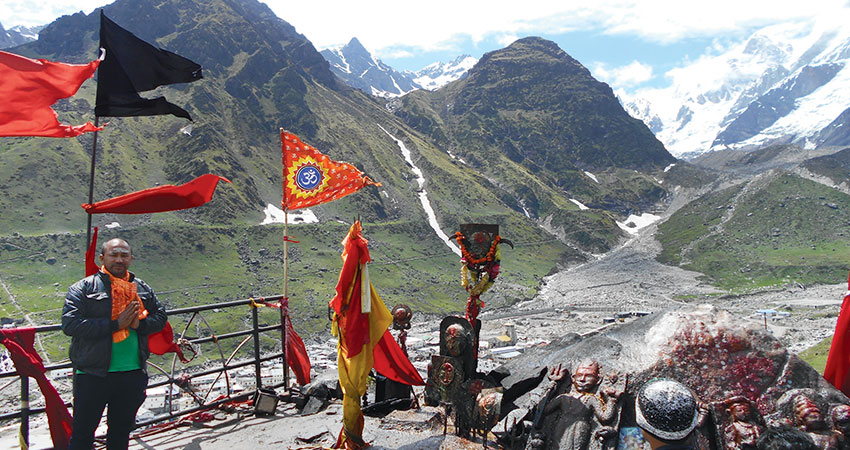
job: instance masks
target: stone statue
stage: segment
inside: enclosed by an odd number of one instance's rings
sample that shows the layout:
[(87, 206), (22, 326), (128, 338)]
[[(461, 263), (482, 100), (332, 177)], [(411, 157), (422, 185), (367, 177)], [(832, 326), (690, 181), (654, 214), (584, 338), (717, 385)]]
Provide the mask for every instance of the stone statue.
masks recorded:
[(729, 423), (723, 427), (724, 447), (728, 450), (747, 450), (756, 448), (756, 442), (762, 433), (762, 429), (751, 415), (754, 409), (751, 401), (742, 396), (734, 396), (724, 402), (729, 416)]
[(474, 376), (477, 365), (472, 355), (475, 341), (475, 331), (466, 319), (450, 316), (443, 319), (440, 325), (440, 350), (439, 355), (431, 356), (432, 360), (428, 370), (428, 381), (425, 392), (425, 405), (436, 406), (440, 404), (451, 405), (460, 403), (456, 396), (461, 394), (461, 385), (466, 381)]
[(463, 368), (468, 378), (474, 378), (477, 372), (477, 357), (478, 335), (480, 328), (480, 322), (479, 320), (474, 328), (468, 321), (463, 318), (454, 316), (448, 316), (443, 319), (440, 324), (440, 355), (458, 358), (463, 361)]
[[(577, 367), (571, 381), (572, 389), (548, 401), (543, 411), (546, 416), (556, 412), (560, 413), (555, 421), (554, 432), (547, 437), (550, 449), (603, 449), (612, 448), (616, 441), (608, 438), (617, 435), (615, 419), (619, 420), (620, 406), (618, 401), (625, 390), (625, 386), (618, 388), (613, 385), (618, 381), (615, 373), (610, 379), (611, 385), (600, 389), (603, 380), (600, 374), (599, 364), (593, 361), (587, 361)], [(559, 366), (550, 370), (549, 379), (557, 383), (569, 377), (569, 372)]]
[(803, 394), (799, 394), (793, 400), (793, 408), (795, 423), (797, 427), (808, 434), (813, 440), (818, 448), (832, 450), (836, 450), (840, 449), (840, 435), (828, 428), (820, 410), (816, 403), (810, 398)]
[(832, 430), (839, 434), (840, 448), (845, 449), (850, 449), (850, 405), (842, 404), (838, 404), (832, 408), (830, 415), (832, 420)]
[(481, 436), (485, 450), (487, 447), (487, 434), (496, 424), (500, 417), (503, 394), (501, 386), (500, 388), (485, 388), (477, 395), (475, 409), (473, 413), (473, 433)]
[(426, 405), (433, 406), (451, 404), (456, 403), (456, 397), (461, 388), (465, 375), (463, 369), (463, 365), (460, 359), (452, 357), (433, 355), (428, 370), (428, 381), (425, 392), (425, 401)]

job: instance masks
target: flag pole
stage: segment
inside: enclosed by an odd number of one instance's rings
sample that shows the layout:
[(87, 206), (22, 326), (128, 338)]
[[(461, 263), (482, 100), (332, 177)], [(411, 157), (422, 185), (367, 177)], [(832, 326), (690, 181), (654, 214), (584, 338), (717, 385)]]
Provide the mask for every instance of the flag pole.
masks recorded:
[(283, 244), (284, 254), (284, 273), (283, 302), (287, 305), (280, 308), (281, 332), (281, 338), (283, 358), (283, 372), (284, 388), (288, 390), (289, 386), (288, 353), (287, 355), (287, 321), (289, 320), (288, 313), (288, 224), (288, 208), (284, 208), (284, 240)]
[[(93, 187), (95, 172), (96, 151), (97, 145), (98, 131), (94, 131), (91, 160), (90, 177), (88, 200), (88, 204), (93, 204)], [(87, 236), (85, 249), (89, 247), (91, 242), (92, 214), (87, 212)], [(95, 127), (99, 127), (99, 116), (95, 115)]]

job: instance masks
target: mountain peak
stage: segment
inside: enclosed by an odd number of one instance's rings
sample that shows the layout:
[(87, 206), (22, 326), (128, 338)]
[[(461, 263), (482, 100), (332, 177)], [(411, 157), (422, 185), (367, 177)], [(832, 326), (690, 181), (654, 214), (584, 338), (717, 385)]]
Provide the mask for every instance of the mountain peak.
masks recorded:
[(356, 37), (352, 37), (352, 39), (342, 48), (347, 48), (345, 49), (360, 51), (368, 53), (368, 52), (362, 44)]
[(385, 97), (397, 97), (416, 89), (425, 89), (432, 90), (440, 88), (448, 83), (464, 76), (477, 60), (468, 55), (462, 55), (449, 63), (435, 62), (414, 73), (406, 71), (400, 72), (387, 65), (375, 57), (367, 50), (363, 46), (357, 38), (353, 37), (346, 46), (336, 49), (325, 49), (321, 53), (331, 66), (331, 70), (347, 84), (370, 94)]
[(5, 49), (20, 45), (37, 39), (39, 31), (44, 27), (42, 26), (29, 27), (19, 26), (14, 26), (7, 30), (0, 23), (0, 49)]

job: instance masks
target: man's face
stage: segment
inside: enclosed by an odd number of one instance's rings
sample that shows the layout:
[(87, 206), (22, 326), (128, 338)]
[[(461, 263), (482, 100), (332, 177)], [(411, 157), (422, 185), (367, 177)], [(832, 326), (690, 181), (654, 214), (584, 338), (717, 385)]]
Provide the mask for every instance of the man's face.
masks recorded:
[(598, 384), (598, 374), (594, 367), (586, 366), (580, 366), (577, 370), (574, 377), (574, 385), (579, 392), (589, 392)]
[(123, 278), (126, 274), (129, 267), (133, 259), (129, 245), (125, 241), (118, 239), (114, 239), (107, 242), (100, 257), (101, 262), (106, 269), (114, 276), (118, 278)]

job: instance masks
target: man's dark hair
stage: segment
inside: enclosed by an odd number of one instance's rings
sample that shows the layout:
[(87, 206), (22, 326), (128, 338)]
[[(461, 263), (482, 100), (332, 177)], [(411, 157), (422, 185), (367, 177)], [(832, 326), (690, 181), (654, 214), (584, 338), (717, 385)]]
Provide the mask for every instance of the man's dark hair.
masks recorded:
[(757, 442), (757, 450), (816, 450), (817, 447), (811, 437), (806, 433), (796, 428), (784, 426), (777, 428), (770, 428), (761, 435)]

